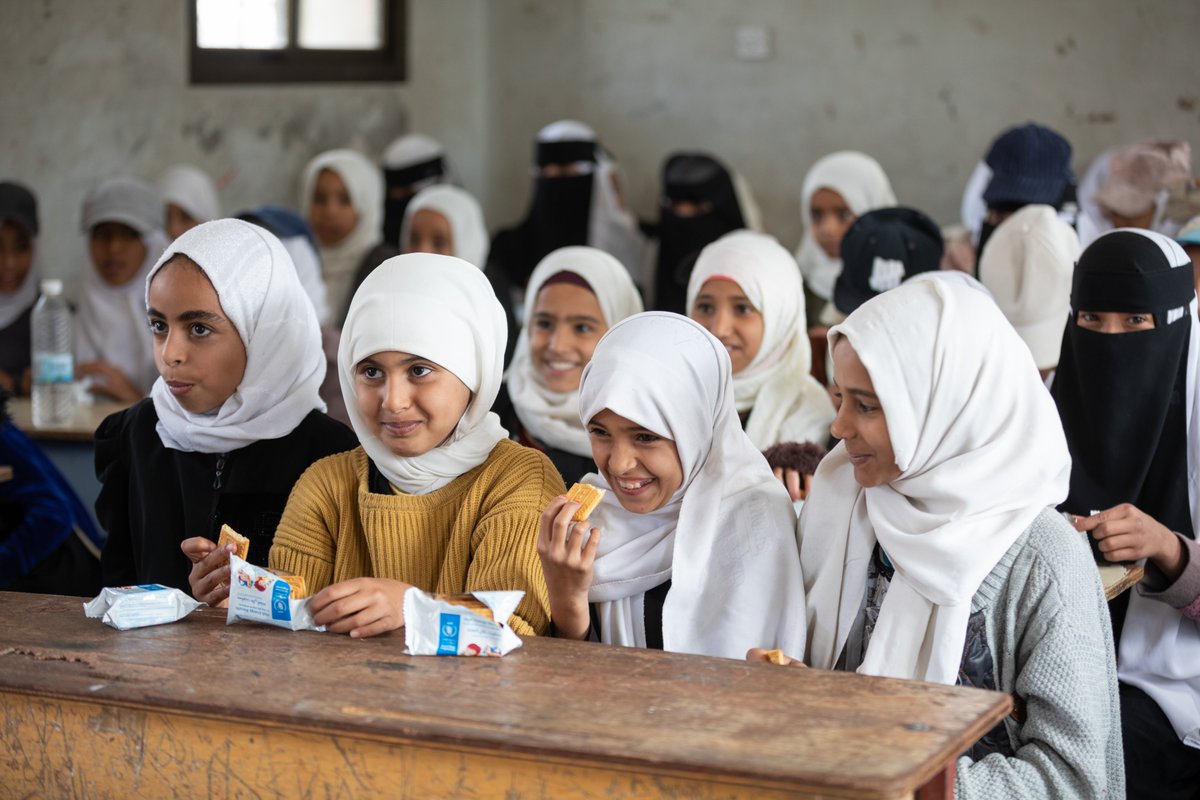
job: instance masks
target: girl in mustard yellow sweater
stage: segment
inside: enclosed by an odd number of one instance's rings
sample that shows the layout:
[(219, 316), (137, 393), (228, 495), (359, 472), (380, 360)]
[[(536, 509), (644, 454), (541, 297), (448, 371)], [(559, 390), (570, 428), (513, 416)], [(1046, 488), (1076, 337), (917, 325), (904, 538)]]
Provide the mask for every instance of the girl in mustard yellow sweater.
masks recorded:
[(543, 634), (549, 625), (548, 598), (536, 547), (541, 510), (565, 488), (557, 471), (544, 454), (511, 442), (491, 407), (500, 387), (506, 332), (503, 312), (483, 272), (458, 258), (427, 254), (408, 254), (384, 261), (360, 286), (351, 302), (338, 353), (339, 378), (349, 415), (361, 447), (315, 462), (296, 483), (270, 549), (269, 567), (300, 573), (313, 594), (310, 606), (316, 623), (353, 637), (371, 636), (403, 626), (403, 594), (412, 586), (426, 591), (525, 590), (525, 596), (509, 623), (518, 634)]

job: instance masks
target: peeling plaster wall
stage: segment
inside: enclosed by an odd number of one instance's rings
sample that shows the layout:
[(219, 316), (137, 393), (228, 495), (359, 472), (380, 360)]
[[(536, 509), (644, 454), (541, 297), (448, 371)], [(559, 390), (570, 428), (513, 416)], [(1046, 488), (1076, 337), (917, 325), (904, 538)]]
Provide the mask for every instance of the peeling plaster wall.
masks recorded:
[[(1192, 0), (1011, 0), (738, 0), (410, 0), (410, 80), (402, 85), (316, 85), (244, 88), (187, 86), (184, 3), (158, 0), (4, 0), (0, 5), (0, 67), (5, 75), (0, 133), (0, 176), (28, 182), (38, 193), (46, 228), (39, 255), (48, 274), (68, 276), (80, 269), (84, 252), (77, 228), (81, 195), (95, 180), (122, 170), (152, 178), (173, 162), (193, 162), (220, 180), (227, 211), (266, 202), (296, 205), (296, 178), (307, 158), (328, 147), (354, 146), (375, 157), (395, 134), (418, 129), (444, 141), (467, 187), (480, 195), (493, 228), (519, 220), (528, 202), (530, 145), (537, 128), (560, 117), (576, 117), (594, 125), (628, 172), (630, 202), (643, 217), (654, 217), (659, 166), (666, 153), (683, 148), (710, 149), (744, 174), (756, 191), (768, 229), (790, 247), (801, 237), (797, 194), (806, 169), (816, 158), (834, 149), (861, 148), (883, 162), (902, 202), (922, 208), (944, 224), (956, 221), (962, 185), (994, 135), (1009, 125), (1032, 119), (1056, 127), (1073, 142), (1077, 172), (1109, 145), (1151, 135), (1184, 137), (1200, 148), (1200, 4)], [(734, 58), (734, 30), (740, 23), (768, 26), (773, 55), (761, 63)]]
[(376, 158), (393, 137), (415, 128), (442, 138), (468, 186), (484, 183), (483, 145), (487, 131), (483, 61), (486, 31), (482, 0), (414, 0), (410, 1), (409, 80), (403, 84), (321, 84), (245, 87), (189, 86), (187, 76), (187, 26), (184, 2), (156, 0), (5, 0), (0, 6), (0, 70), (5, 75), (0, 140), (0, 176), (28, 183), (38, 195), (44, 232), (39, 243), (39, 259), (48, 275), (72, 276), (87, 262), (78, 228), (82, 195), (98, 179), (123, 172), (154, 180), (170, 163), (193, 163), (220, 182), (222, 208), (228, 213), (269, 202), (297, 207), (299, 173), (310, 157), (328, 148), (350, 146)]

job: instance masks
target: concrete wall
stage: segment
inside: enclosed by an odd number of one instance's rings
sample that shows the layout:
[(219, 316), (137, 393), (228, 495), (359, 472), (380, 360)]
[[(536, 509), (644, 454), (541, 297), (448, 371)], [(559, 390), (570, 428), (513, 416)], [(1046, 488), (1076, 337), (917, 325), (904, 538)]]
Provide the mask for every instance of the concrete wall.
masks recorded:
[[(188, 87), (183, 3), (140, 0), (7, 0), (0, 5), (0, 68), (5, 76), (0, 131), (0, 176), (27, 181), (38, 193), (47, 230), (40, 252), (48, 273), (68, 276), (84, 257), (77, 229), (80, 197), (94, 180), (124, 170), (152, 178), (171, 162), (193, 162), (221, 180), (227, 210), (270, 201), (295, 205), (297, 176), (305, 160), (325, 148), (349, 145), (375, 156), (393, 136), (414, 128), (444, 140), (468, 188), (481, 195), (492, 227), (517, 221), (527, 205), (530, 143), (539, 126), (565, 116), (592, 123), (629, 173), (631, 202), (644, 217), (654, 215), (657, 178), (663, 155), (680, 148), (707, 148), (747, 176), (765, 212), (766, 227), (790, 247), (801, 237), (797, 192), (807, 167), (826, 151), (862, 148), (883, 162), (902, 202), (918, 206), (945, 223), (955, 221), (962, 184), (991, 139), (1002, 128), (1031, 119), (1056, 127), (1075, 144), (1077, 171), (1108, 145), (1150, 135), (1183, 137), (1200, 147), (1200, 4), (1192, 0), (850, 0), (410, 0), (410, 81), (397, 86)], [(735, 28), (741, 24), (766, 25), (772, 37), (772, 56), (763, 62), (740, 62), (734, 55)]]

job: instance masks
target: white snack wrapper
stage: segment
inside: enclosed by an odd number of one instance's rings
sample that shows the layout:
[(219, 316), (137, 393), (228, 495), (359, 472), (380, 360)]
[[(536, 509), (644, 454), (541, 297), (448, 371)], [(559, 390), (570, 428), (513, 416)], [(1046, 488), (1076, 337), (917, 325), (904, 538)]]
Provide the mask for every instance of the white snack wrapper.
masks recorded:
[(97, 597), (82, 605), (88, 618), (101, 618), (102, 622), (120, 630), (128, 630), (136, 628), (175, 622), (186, 616), (203, 604), (178, 589), (155, 584), (104, 588)]
[(291, 588), (285, 578), (278, 576), (266, 569), (252, 565), (231, 553), (230, 558), (231, 575), (227, 619), (227, 625), (240, 620), (259, 622), (291, 630), (305, 630), (326, 631), (325, 626), (314, 625), (308, 606), (309, 599), (290, 599)]
[(404, 595), (405, 641), (408, 655), (465, 656), (502, 656), (521, 646), (521, 640), (506, 622), (524, 596), (524, 591), (479, 591), (470, 593), (492, 611), (495, 622), (463, 606), (435, 598), (417, 588), (410, 588)]

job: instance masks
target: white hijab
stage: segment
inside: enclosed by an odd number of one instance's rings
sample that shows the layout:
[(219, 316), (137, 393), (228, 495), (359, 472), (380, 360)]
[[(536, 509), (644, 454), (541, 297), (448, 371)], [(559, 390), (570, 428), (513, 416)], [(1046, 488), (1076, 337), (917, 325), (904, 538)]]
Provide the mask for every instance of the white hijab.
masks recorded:
[(841, 270), (841, 258), (828, 256), (816, 241), (811, 228), (810, 207), (812, 196), (821, 189), (829, 189), (838, 193), (856, 217), (878, 208), (894, 206), (897, 201), (887, 176), (880, 164), (868, 155), (853, 151), (841, 151), (822, 157), (812, 167), (804, 180), (801, 197), (801, 210), (805, 233), (795, 256), (808, 287), (822, 299), (831, 299), (834, 285)]
[(376, 165), (362, 154), (350, 149), (338, 149), (322, 153), (308, 163), (303, 174), (301, 200), (301, 214), (307, 220), (310, 215), (314, 191), (320, 172), (327, 169), (337, 174), (344, 183), (357, 216), (357, 225), (341, 242), (332, 246), (318, 246), (327, 292), (328, 301), (336, 318), (346, 306), (363, 259), (368, 252), (382, 241), (382, 207), (385, 189), (383, 177)]
[[(1131, 593), (1118, 651), (1118, 675), (1121, 681), (1139, 687), (1153, 699), (1168, 718), (1181, 741), (1187, 746), (1200, 749), (1200, 621), (1185, 617), (1176, 609), (1161, 601), (1146, 598), (1136, 591)], [(1200, 538), (1200, 503), (1197, 496), (1200, 483), (1200, 404), (1196, 403), (1197, 383), (1200, 378), (1200, 328), (1196, 321), (1197, 302), (1195, 298), (1188, 307), (1192, 319), (1186, 373), (1187, 467), (1193, 532)], [(1173, 264), (1188, 265), (1189, 259), (1180, 246), (1161, 234), (1137, 230), (1159, 244)]]
[[(434, 492), (485, 461), (497, 443), (508, 436), (496, 415), (490, 411), (501, 386), (507, 329), (504, 313), (486, 277), (479, 269), (455, 257), (414, 252), (388, 259), (375, 269), (355, 292), (343, 329), (338, 352), (339, 379), (348, 414), (364, 450), (387, 480), (401, 492), (418, 495)], [(368, 356), (387, 351), (403, 352), (427, 358), (457, 376), (473, 395), (448, 442), (415, 457), (396, 456), (369, 429), (359, 412), (355, 392), (355, 365)]]
[[(598, 604), (601, 640), (614, 644), (645, 647), (644, 593), (670, 579), (672, 583), (663, 608), (663, 645), (665, 650), (742, 659), (750, 647), (780, 648), (789, 653), (801, 653), (805, 641), (803, 584), (794, 535), (795, 512), (784, 488), (773, 476), (763, 456), (741, 429), (733, 403), (729, 357), (719, 341), (691, 319), (665, 312), (648, 312), (631, 317), (611, 328), (598, 345), (582, 379), (580, 417), (585, 423), (605, 408), (675, 442), (683, 469), (683, 483), (664, 507), (644, 515), (627, 512), (610, 490), (590, 519), (603, 532), (588, 600)], [(602, 476), (589, 474), (583, 482), (610, 489)]]
[(591, 456), (590, 439), (579, 416), (579, 390), (561, 394), (546, 387), (532, 362), (529, 331), (538, 294), (546, 280), (563, 271), (572, 272), (585, 280), (595, 294), (606, 325), (611, 326), (643, 310), (641, 299), (626, 268), (612, 255), (593, 247), (569, 246), (554, 251), (543, 258), (531, 275), (525, 296), (524, 325), (519, 335), (511, 364), (506, 377), (510, 396), (516, 413), (526, 431), (540, 443), (581, 456)]
[(739, 413), (752, 411), (744, 430), (760, 451), (782, 442), (811, 441), (824, 444), (835, 414), (825, 388), (811, 376), (811, 347), (808, 339), (802, 278), (791, 255), (770, 235), (736, 230), (703, 248), (690, 276), (686, 307), (691, 310), (705, 283), (718, 278), (735, 282), (762, 316), (764, 329), (762, 344), (749, 365), (733, 376), (735, 407)]
[(400, 250), (408, 251), (412, 217), (419, 211), (427, 209), (441, 214), (448, 221), (453, 241), (454, 255), (481, 269), (485, 269), (489, 245), (489, 239), (481, 207), (476, 199), (468, 192), (458, 187), (446, 184), (438, 184), (421, 190), (415, 195), (406, 207), (401, 229)]
[(193, 166), (180, 164), (168, 168), (159, 178), (158, 186), (165, 202), (177, 205), (196, 221), (200, 223), (218, 219), (221, 215), (217, 189), (207, 174)]
[(983, 580), (1039, 513), (1067, 496), (1071, 460), (1054, 402), (1042, 384), (1028, 349), (988, 296), (961, 282), (916, 278), (865, 303), (830, 333), (831, 349), (843, 336), (851, 343), (871, 378), (884, 413), (900, 476), (891, 483), (864, 490), (857, 484), (843, 442), (819, 465), (812, 492), (799, 520), (808, 609), (810, 666), (829, 669), (836, 663), (862, 605), (869, 562), (877, 540), (896, 569), (859, 673), (952, 684), (957, 680), (972, 598)]
[(91, 260), (84, 272), (75, 321), (75, 355), (78, 362), (101, 360), (116, 366), (140, 390), (147, 391), (158, 376), (146, 312), (144, 288), (146, 276), (169, 243), (161, 228), (164, 217), (162, 200), (156, 189), (138, 180), (126, 177), (117, 177), (104, 181), (92, 189), (85, 198), (81, 226), (85, 237), (89, 237), (93, 227), (105, 222), (121, 223), (137, 231), (146, 249), (146, 256), (137, 273), (123, 285), (113, 286), (102, 279)]
[(150, 392), (159, 419), (157, 430), (164, 447), (188, 452), (227, 453), (261, 440), (278, 439), (290, 434), (312, 410), (326, 410), (317, 392), (326, 373), (318, 320), (285, 249), (277, 238), (263, 228), (241, 220), (223, 219), (201, 224), (180, 236), (154, 265), (144, 284), (145, 307), (149, 306), (150, 285), (158, 271), (178, 253), (197, 263), (213, 286), (224, 313), (236, 329), (246, 349), (247, 362), (243, 377), (235, 392), (214, 412), (202, 414), (185, 410), (159, 377)]

